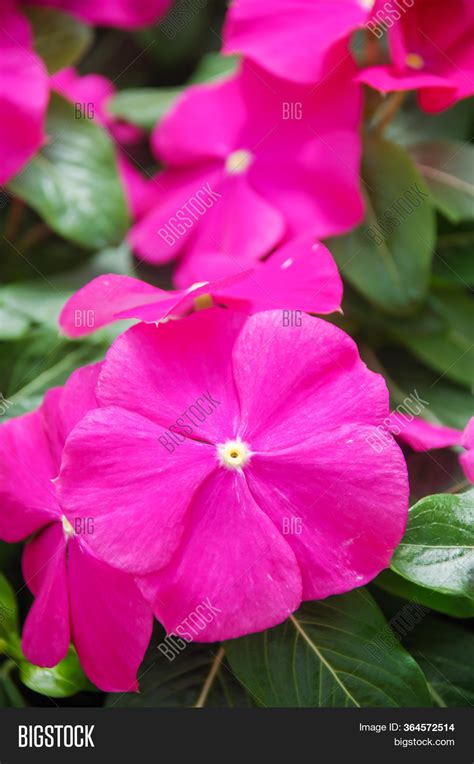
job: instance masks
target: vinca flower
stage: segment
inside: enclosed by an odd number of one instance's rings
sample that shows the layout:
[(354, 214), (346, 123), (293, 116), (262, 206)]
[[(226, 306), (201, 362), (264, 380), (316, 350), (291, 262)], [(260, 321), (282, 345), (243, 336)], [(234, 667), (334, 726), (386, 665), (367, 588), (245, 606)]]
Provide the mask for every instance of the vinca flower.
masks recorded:
[(389, 412), (387, 390), (382, 377), (369, 371), (360, 359), (354, 342), (345, 333), (325, 321), (303, 314), (291, 325), (280, 311), (260, 312), (250, 317), (215, 307), (163, 325), (138, 324), (115, 340), (102, 366), (96, 391), (101, 407), (88, 413), (71, 433), (65, 446), (58, 486), (60, 503), (72, 524), (92, 515), (95, 528), (87, 541), (96, 556), (134, 575), (166, 631), (176, 633), (180, 623), (202, 603), (211, 603), (214, 616), (200, 635), (201, 642), (227, 639), (268, 628), (286, 619), (305, 600), (314, 600), (362, 586), (386, 567), (403, 533), (407, 517), (408, 491), (406, 468), (401, 451), (392, 439), (380, 454), (371, 447), (371, 438)]
[(76, 370), (64, 387), (50, 389), (40, 409), (0, 425), (0, 538), (13, 543), (28, 538), (23, 555), (23, 577), (36, 598), (24, 624), (22, 646), (26, 658), (38, 666), (52, 667), (65, 657), (72, 639), (85, 673), (103, 691), (131, 691), (137, 689), (136, 673), (150, 639), (152, 622), (151, 612), (131, 576), (98, 560), (88, 544), (93, 522), (91, 518), (72, 525), (66, 517), (57, 498), (55, 481), (59, 472), (63, 446), (68, 433), (87, 411), (97, 405), (94, 391), (99, 369), (98, 365)]

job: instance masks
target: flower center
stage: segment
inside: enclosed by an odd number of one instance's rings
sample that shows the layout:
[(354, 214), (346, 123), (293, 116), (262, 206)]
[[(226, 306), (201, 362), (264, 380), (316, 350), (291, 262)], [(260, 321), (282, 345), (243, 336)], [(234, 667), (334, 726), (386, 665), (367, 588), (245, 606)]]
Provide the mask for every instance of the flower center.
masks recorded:
[(66, 539), (68, 539), (73, 536), (75, 532), (73, 527), (65, 515), (61, 515), (63, 516), (61, 517), (63, 529)]
[(240, 470), (249, 460), (251, 456), (250, 450), (247, 444), (239, 439), (236, 439), (217, 445), (217, 452), (220, 465), (229, 469), (233, 469)]
[(240, 174), (245, 172), (253, 161), (253, 154), (249, 151), (242, 148), (231, 153), (226, 159), (225, 168), (228, 174)]
[(425, 63), (423, 59), (419, 54), (415, 53), (411, 53), (406, 56), (405, 62), (408, 67), (416, 70), (420, 70), (424, 67)]
[(363, 9), (372, 10), (373, 6), (374, 6), (375, 0), (359, 0), (359, 2)]

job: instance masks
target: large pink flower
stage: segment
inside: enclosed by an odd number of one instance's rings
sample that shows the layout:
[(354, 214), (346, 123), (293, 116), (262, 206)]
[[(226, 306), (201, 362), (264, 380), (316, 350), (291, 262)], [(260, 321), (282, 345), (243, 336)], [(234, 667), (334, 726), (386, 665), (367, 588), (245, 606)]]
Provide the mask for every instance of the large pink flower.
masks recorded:
[[(313, 237), (303, 237), (282, 247), (266, 261), (247, 271), (240, 271), (212, 283), (202, 282), (189, 289), (173, 291), (165, 291), (134, 278), (110, 274), (98, 277), (76, 292), (66, 303), (60, 317), (60, 327), (65, 334), (72, 337), (82, 336), (114, 321), (133, 318), (148, 322), (157, 322), (171, 316), (182, 316), (212, 299), (214, 303), (250, 313), (271, 308), (283, 308), (289, 311), (306, 311), (316, 313), (330, 313), (340, 309), (342, 294), (342, 284), (336, 264), (326, 247), (319, 243), (313, 244)], [(203, 265), (203, 276), (206, 276), (206, 261)]]
[(44, 124), (49, 92), (47, 71), (42, 61), (33, 50), (32, 34), (29, 22), (18, 10), (16, 0), (3, 0), (1, 9), (0, 34), (0, 184), (4, 184), (20, 171), (45, 142)]
[(99, 368), (92, 366), (76, 371), (64, 387), (49, 390), (40, 409), (0, 426), (0, 537), (10, 543), (33, 536), (26, 546), (23, 558), (24, 577), (36, 598), (25, 622), (22, 645), (26, 657), (37, 665), (51, 667), (65, 657), (72, 638), (85, 673), (103, 691), (127, 691), (137, 689), (135, 675), (149, 641), (152, 623), (151, 611), (144, 601), (132, 577), (99, 561), (91, 551), (88, 541), (92, 520), (85, 520), (72, 526), (66, 519), (56, 494), (55, 481), (59, 471), (64, 443), (69, 432), (87, 411), (97, 405), (94, 391)]
[(119, 148), (118, 155), (118, 168), (127, 197), (132, 216), (137, 217), (147, 209), (148, 190), (149, 182), (136, 167), (132, 162), (127, 147), (131, 144), (135, 143), (142, 137), (142, 132), (136, 127), (118, 119), (107, 111), (108, 103), (116, 91), (115, 87), (112, 82), (102, 75), (92, 74), (81, 76), (72, 68), (68, 68), (56, 73), (50, 80), (51, 88), (68, 100), (92, 112), (91, 116), (111, 133)]
[(344, 40), (346, 47), (339, 47), (341, 61), (351, 56), (348, 46), (349, 35), (367, 20), (373, 0), (234, 0), (230, 6), (224, 31), (223, 53), (240, 53), (277, 75), (284, 78), (302, 82), (313, 83), (340, 63), (328, 60), (328, 55), (337, 43)]
[(172, 0), (25, 0), (25, 5), (40, 5), (68, 12), (87, 22), (97, 25), (111, 26), (132, 29), (155, 23), (164, 15), (171, 5)]
[[(362, 81), (383, 92), (413, 90), (419, 91), (420, 106), (427, 112), (437, 112), (474, 93), (474, 5), (471, 0), (418, 0), (410, 7), (406, 7), (388, 31), (391, 59), (391, 65), (372, 67), (364, 70), (359, 77)], [(379, 0), (372, 15), (375, 20), (378, 11), (381, 20), (387, 17), (383, 13), (384, 2)]]
[(388, 414), (388, 395), (384, 381), (361, 362), (354, 341), (333, 325), (303, 313), (295, 322), (286, 321), (282, 311), (261, 312), (249, 317), (216, 307), (159, 326), (140, 324), (121, 335), (110, 349), (99, 377), (97, 396), (103, 407), (88, 414), (68, 437), (58, 484), (61, 503), (72, 523), (85, 516), (94, 516), (94, 531), (89, 542), (98, 556), (142, 577), (142, 588), (168, 632), (179, 632), (180, 624), (201, 605), (210, 607), (213, 615), (199, 636), (202, 641), (230, 638), (269, 627), (284, 620), (303, 600), (321, 598), (365, 584), (388, 564), (406, 524), (408, 488), (405, 462), (394, 440), (378, 455), (369, 444), (376, 428)]
[(253, 64), (246, 63), (238, 75), (223, 81), (189, 88), (153, 133), (152, 142), (156, 155), (166, 164), (166, 170), (156, 177), (154, 208), (130, 232), (130, 241), (137, 252), (149, 262), (162, 263), (183, 255), (177, 276), (178, 286), (187, 286), (200, 279), (204, 257), (215, 266), (210, 277), (217, 278), (229, 272), (228, 257), (237, 257), (245, 268), (267, 254), (282, 240), (309, 231), (319, 238), (345, 231), (359, 221), (363, 213), (359, 179), (361, 96), (359, 87), (351, 81), (354, 64), (347, 58), (330, 76), (314, 86), (296, 84), (276, 78)]

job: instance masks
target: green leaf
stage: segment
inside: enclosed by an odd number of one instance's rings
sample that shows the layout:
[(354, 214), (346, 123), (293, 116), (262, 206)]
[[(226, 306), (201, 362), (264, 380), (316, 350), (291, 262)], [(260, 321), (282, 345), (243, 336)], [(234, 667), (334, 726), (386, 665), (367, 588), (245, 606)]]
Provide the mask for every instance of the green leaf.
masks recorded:
[[(138, 673), (140, 692), (136, 693), (109, 694), (106, 705), (110, 707), (193, 707), (202, 697), (203, 688), (218, 657), (219, 645), (190, 644), (171, 661), (159, 651), (158, 645), (164, 637), (164, 633), (159, 639), (153, 639)], [(213, 707), (241, 707), (251, 705), (248, 696), (225, 665), (221, 663), (203, 705)]]
[(459, 102), (454, 106), (440, 113), (431, 114), (421, 111), (414, 98), (408, 108), (401, 109), (386, 130), (386, 134), (389, 139), (406, 146), (417, 144), (421, 142), (447, 138), (462, 141), (469, 140), (471, 136), (472, 104), (468, 99)]
[(431, 589), (416, 584), (402, 577), (391, 570), (385, 570), (375, 579), (373, 583), (388, 592), (392, 594), (410, 601), (417, 602), (429, 608), (454, 617), (463, 618), (474, 617), (474, 600), (467, 597), (461, 597), (440, 593)]
[(428, 288), (431, 263), (435, 239), (435, 218), (428, 189), (405, 150), (385, 140), (373, 139), (367, 142), (363, 162), (363, 175), (365, 183), (366, 215), (364, 223), (347, 235), (331, 239), (328, 245), (338, 264), (344, 277), (371, 302), (383, 311), (390, 313), (405, 314), (413, 311), (423, 299)]
[(474, 633), (459, 624), (450, 622), (448, 620), (432, 616), (426, 616), (407, 636), (404, 643), (422, 668), (428, 680), (430, 691), (436, 705), (444, 707), (465, 707), (474, 705)]
[[(326, 707), (331, 706), (374, 707), (425, 706), (431, 704), (423, 674), (415, 662), (393, 637), (381, 612), (366, 590), (355, 590), (350, 593), (311, 603), (305, 603), (298, 612), (282, 625), (266, 631), (226, 643), (225, 649), (231, 668), (242, 683), (263, 706), (276, 707)], [(388, 633), (391, 637), (390, 645), (381, 651), (372, 649), (381, 637)]]
[(16, 634), (19, 628), (18, 621), (18, 610), (15, 595), (12, 588), (6, 578), (0, 573), (0, 637), (7, 640), (12, 634)]
[(418, 585), (428, 587), (438, 592), (474, 599), (474, 488), (465, 493), (456, 495), (441, 494), (427, 497), (421, 500), (410, 509), (406, 532), (392, 559), (391, 567), (395, 572)]
[(128, 226), (128, 218), (124, 193), (119, 179), (114, 146), (106, 132), (96, 123), (83, 117), (76, 119), (74, 105), (53, 93), (48, 113), (47, 130), (51, 140), (8, 185), (11, 192), (30, 204), (53, 230), (66, 238), (86, 247), (100, 248), (121, 243)]
[(438, 209), (451, 221), (456, 222), (467, 219), (474, 219), (474, 146), (454, 141), (432, 141), (411, 147), (410, 152), (420, 173), (425, 179)]
[(25, 702), (14, 682), (10, 674), (18, 667), (14, 660), (6, 660), (0, 668), (0, 707), (21, 708), (26, 706)]
[(178, 96), (183, 92), (183, 88), (130, 88), (117, 93), (108, 103), (108, 111), (114, 115), (146, 130), (152, 130), (160, 119), (164, 116)]
[(460, 290), (434, 292), (430, 297), (423, 313), (415, 319), (406, 321), (393, 322), (389, 329), (394, 338), (406, 347), (421, 360), (439, 372), (438, 379), (447, 377), (470, 388), (473, 380), (474, 360), (474, 313), (472, 300), (468, 294)]
[[(179, 95), (184, 92), (185, 87), (174, 87), (172, 88), (132, 88), (123, 90), (115, 95), (109, 102), (107, 107), (109, 112), (114, 115), (146, 130), (152, 130), (163, 116), (168, 112)], [(237, 57), (224, 57), (217, 53), (209, 53), (203, 57), (195, 72), (187, 84), (205, 83), (220, 79), (235, 72), (237, 63)]]
[(25, 686), (37, 693), (55, 698), (68, 697), (86, 690), (94, 690), (94, 687), (85, 676), (74, 648), (71, 646), (65, 659), (52, 668), (47, 668), (36, 666), (25, 660), (20, 662), (20, 678)]
[(91, 28), (68, 14), (55, 10), (44, 8), (26, 8), (25, 12), (32, 24), (35, 50), (45, 63), (50, 75), (66, 67), (74, 65), (84, 54), (92, 42), (93, 38), (93, 33)]
[(4, 305), (0, 304), (0, 340), (6, 340), (17, 339), (23, 336), (28, 331), (29, 325), (28, 319), (19, 314), (11, 311)]
[(198, 66), (187, 84), (194, 84), (210, 82), (224, 78), (233, 75), (236, 71), (239, 61), (239, 57), (234, 55), (228, 56), (224, 56), (216, 52), (212, 52), (204, 55)]
[(439, 373), (432, 371), (420, 363), (402, 348), (391, 349), (385, 353), (381, 353), (382, 362), (389, 375), (402, 390), (403, 394), (398, 396), (397, 403), (401, 403), (405, 397), (416, 391), (423, 400), (428, 401), (427, 413), (433, 423), (438, 423), (461, 430), (465, 428), (472, 414), (473, 405), (471, 393), (463, 387), (450, 382), (446, 376), (439, 380)]

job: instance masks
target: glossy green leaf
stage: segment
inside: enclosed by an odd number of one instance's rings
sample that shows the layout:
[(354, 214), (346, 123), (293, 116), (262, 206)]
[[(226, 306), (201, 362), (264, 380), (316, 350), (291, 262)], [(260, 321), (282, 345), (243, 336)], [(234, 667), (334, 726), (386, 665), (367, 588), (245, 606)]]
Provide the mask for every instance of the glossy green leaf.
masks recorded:
[(189, 81), (189, 84), (210, 82), (227, 77), (235, 73), (238, 66), (238, 57), (234, 55), (228, 56), (224, 56), (219, 53), (212, 52), (205, 55), (201, 60), (198, 66)]
[(32, 25), (35, 50), (45, 63), (51, 75), (66, 67), (74, 65), (86, 52), (93, 39), (93, 33), (91, 28), (71, 15), (60, 11), (46, 8), (26, 8), (25, 12)]
[(93, 686), (85, 676), (74, 648), (71, 646), (65, 659), (52, 668), (46, 668), (33, 665), (25, 660), (20, 663), (20, 678), (24, 685), (35, 692), (50, 697), (57, 698), (68, 697), (86, 690), (94, 690)]
[(51, 228), (62, 236), (86, 247), (97, 248), (118, 244), (122, 241), (128, 226), (128, 217), (124, 193), (119, 178), (114, 146), (106, 132), (96, 123), (83, 117), (76, 118), (74, 105), (53, 93), (48, 111), (47, 130), (50, 140), (18, 176), (8, 184), (10, 190), (33, 207)]
[(405, 150), (395, 144), (375, 138), (367, 142), (363, 162), (363, 174), (365, 187), (366, 215), (364, 223), (347, 235), (331, 239), (328, 245), (340, 268), (342, 276), (350, 282), (355, 288), (382, 311), (400, 314), (412, 312), (423, 299), (427, 291), (435, 238), (435, 217), (428, 189)]
[(130, 88), (117, 93), (109, 102), (108, 109), (112, 114), (147, 130), (152, 130), (159, 121), (171, 107), (178, 96), (183, 92), (183, 88)]
[(406, 532), (393, 557), (391, 567), (396, 573), (417, 584), (443, 593), (474, 599), (474, 488), (464, 493), (455, 495), (442, 494), (428, 497), (421, 500), (410, 509)]
[(410, 152), (420, 173), (425, 179), (438, 209), (449, 219), (455, 223), (465, 219), (474, 219), (474, 147), (468, 143), (462, 143), (454, 141), (432, 141), (411, 147)]
[(392, 634), (382, 614), (367, 590), (356, 591), (317, 602), (306, 603), (284, 624), (270, 630), (226, 643), (225, 648), (230, 665), (236, 676), (262, 706), (277, 707), (324, 707), (333, 706), (356, 707), (370, 707), (425, 706), (431, 703), (423, 674), (411, 656), (392, 638), (385, 649), (378, 649), (381, 636)]
[(446, 707), (474, 707), (474, 633), (461, 625), (441, 618), (427, 615), (407, 636), (404, 643), (421, 666), (427, 678), (435, 705)]
[(378, 586), (392, 594), (410, 601), (417, 602), (431, 609), (453, 617), (462, 618), (474, 617), (474, 600), (470, 598), (441, 593), (425, 587), (416, 584), (397, 574), (391, 570), (385, 570), (374, 580), (374, 584)]

